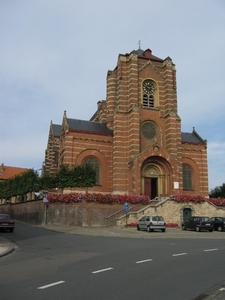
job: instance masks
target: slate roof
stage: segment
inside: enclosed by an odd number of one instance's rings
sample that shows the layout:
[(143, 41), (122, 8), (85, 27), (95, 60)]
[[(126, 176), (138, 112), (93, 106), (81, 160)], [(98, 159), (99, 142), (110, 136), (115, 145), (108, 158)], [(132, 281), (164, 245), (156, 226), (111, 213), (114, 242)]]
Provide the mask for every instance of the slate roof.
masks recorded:
[(29, 170), (28, 168), (24, 168), (16, 167), (6, 166), (3, 164), (1, 165), (0, 166), (0, 180), (5, 180), (10, 178), (16, 175), (18, 175)]
[[(106, 123), (93, 122), (89, 121), (67, 118), (67, 120), (70, 130), (72, 130), (82, 132), (86, 132), (109, 135), (113, 135), (113, 130), (110, 130), (106, 125)], [(192, 133), (182, 132), (181, 133), (181, 142), (183, 143), (200, 144), (204, 144), (205, 142), (197, 133), (194, 128)], [(62, 125), (52, 124), (53, 125), (54, 135), (56, 136), (60, 136)]]
[(71, 119), (67, 118), (67, 120), (69, 127), (71, 130), (89, 132), (96, 133), (100, 134), (113, 135), (113, 131), (108, 128), (105, 123), (94, 122), (81, 120), (75, 119)]
[(191, 133), (181, 132), (181, 139), (182, 143), (186, 143), (199, 144), (203, 144), (205, 143), (203, 139), (194, 132)]
[(54, 136), (56, 136), (60, 137), (61, 133), (62, 126), (57, 124), (52, 124), (52, 125)]
[[(145, 57), (145, 51), (139, 48), (138, 50), (134, 50), (130, 53), (134, 53), (138, 55), (139, 56)], [(164, 60), (151, 54), (151, 60), (163, 61)]]

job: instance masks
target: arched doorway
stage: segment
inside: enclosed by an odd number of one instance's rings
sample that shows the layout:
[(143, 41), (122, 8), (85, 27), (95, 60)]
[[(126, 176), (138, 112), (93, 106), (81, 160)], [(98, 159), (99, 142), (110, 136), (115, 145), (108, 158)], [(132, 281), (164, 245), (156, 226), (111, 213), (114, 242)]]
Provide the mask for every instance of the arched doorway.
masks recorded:
[(144, 173), (144, 194), (149, 196), (151, 200), (158, 196), (158, 186), (159, 170), (154, 166), (152, 166), (146, 169)]
[(162, 196), (164, 197), (170, 195), (171, 191), (171, 168), (167, 161), (164, 158), (156, 156), (155, 156), (147, 158), (142, 165), (141, 175), (142, 189), (141, 187), (142, 193), (142, 194), (147, 195), (152, 199), (156, 197)]

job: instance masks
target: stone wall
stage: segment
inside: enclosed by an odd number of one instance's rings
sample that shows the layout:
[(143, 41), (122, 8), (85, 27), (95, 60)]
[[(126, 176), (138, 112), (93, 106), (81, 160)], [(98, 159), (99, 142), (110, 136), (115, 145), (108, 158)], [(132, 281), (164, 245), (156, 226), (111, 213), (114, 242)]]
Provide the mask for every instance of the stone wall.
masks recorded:
[(86, 203), (66, 204), (56, 203), (54, 204), (50, 204), (47, 215), (47, 220), (48, 224), (53, 224), (57, 225), (59, 224), (72, 225), (86, 227), (86, 226), (91, 227), (112, 226), (116, 226), (116, 217), (107, 218), (124, 208), (122, 205), (112, 205), (92, 203)]
[(10, 215), (13, 219), (22, 221), (33, 224), (42, 224), (44, 221), (44, 205), (42, 200), (31, 200), (33, 201), (29, 201), (18, 203), (9, 204), (1, 205), (0, 208), (0, 213), (5, 213)]
[[(0, 205), (0, 213), (8, 213), (13, 219), (35, 224), (42, 224), (46, 221), (47, 224), (64, 225), (87, 226), (91, 227), (112, 226), (126, 226), (126, 217), (123, 205), (115, 204), (103, 204), (80, 202), (82, 203), (72, 203), (68, 204), (64, 203), (51, 203), (45, 212), (45, 206), (42, 200), (35, 200), (20, 203)], [(173, 200), (165, 200), (165, 201), (153, 206), (147, 205), (129, 205), (129, 212), (127, 216), (127, 224), (138, 221), (143, 215), (160, 215), (164, 217), (166, 223), (175, 223), (180, 225), (183, 220), (183, 210), (187, 208), (191, 210), (191, 215), (203, 215), (211, 217), (216, 216), (221, 216), (225, 217), (225, 208), (219, 208), (206, 201), (200, 204), (191, 202), (187, 203), (178, 203)]]
[(5, 213), (10, 215), (13, 219), (26, 222), (33, 224), (44, 224), (46, 221), (46, 224), (64, 225), (87, 226), (93, 227), (110, 226), (116, 226), (116, 218), (122, 214), (124, 214), (123, 205), (116, 204), (110, 205), (105, 204), (89, 203), (84, 202), (67, 204), (63, 203), (51, 203), (45, 211), (45, 206), (42, 200), (34, 201), (29, 201), (20, 203), (0, 205), (0, 213)]
[[(127, 219), (128, 224), (133, 222), (137, 222), (142, 216), (147, 215), (158, 215), (163, 216), (166, 223), (175, 223), (180, 226), (183, 221), (183, 210), (187, 208), (191, 210), (192, 217), (193, 216), (201, 215), (211, 217), (216, 216), (220, 216), (225, 217), (225, 208), (219, 208), (207, 201), (205, 201), (202, 203), (195, 203), (191, 202), (185, 203), (183, 202), (179, 203), (173, 200), (168, 199), (161, 203), (155, 206), (147, 206), (135, 213), (131, 212), (128, 216), (128, 221)], [(120, 218), (116, 223), (120, 226), (124, 226), (126, 223), (126, 219)]]

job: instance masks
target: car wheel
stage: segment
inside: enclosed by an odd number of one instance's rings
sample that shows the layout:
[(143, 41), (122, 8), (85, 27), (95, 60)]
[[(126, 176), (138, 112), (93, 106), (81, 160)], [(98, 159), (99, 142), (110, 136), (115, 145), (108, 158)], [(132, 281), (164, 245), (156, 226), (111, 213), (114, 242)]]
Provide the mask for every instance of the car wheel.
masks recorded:
[(213, 229), (210, 229), (209, 232), (213, 232)]
[(195, 230), (197, 231), (195, 232), (200, 232), (200, 228), (197, 226)]
[(10, 232), (13, 232), (14, 229), (10, 229)]
[(140, 228), (139, 225), (137, 225), (137, 229), (139, 232)]
[(218, 231), (221, 232), (222, 230), (222, 226), (218, 226)]
[(182, 230), (186, 230), (186, 226), (184, 225), (182, 225)]
[(166, 230), (167, 229), (162, 229), (162, 232), (165, 232)]

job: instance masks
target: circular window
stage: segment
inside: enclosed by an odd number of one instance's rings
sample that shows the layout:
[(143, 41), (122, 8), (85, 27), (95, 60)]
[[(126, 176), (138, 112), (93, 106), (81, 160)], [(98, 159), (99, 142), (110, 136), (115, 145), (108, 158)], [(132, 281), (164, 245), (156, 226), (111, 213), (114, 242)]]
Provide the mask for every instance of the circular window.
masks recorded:
[(141, 127), (141, 131), (143, 135), (145, 138), (150, 140), (154, 138), (157, 134), (157, 132), (155, 124), (151, 122), (145, 122)]

